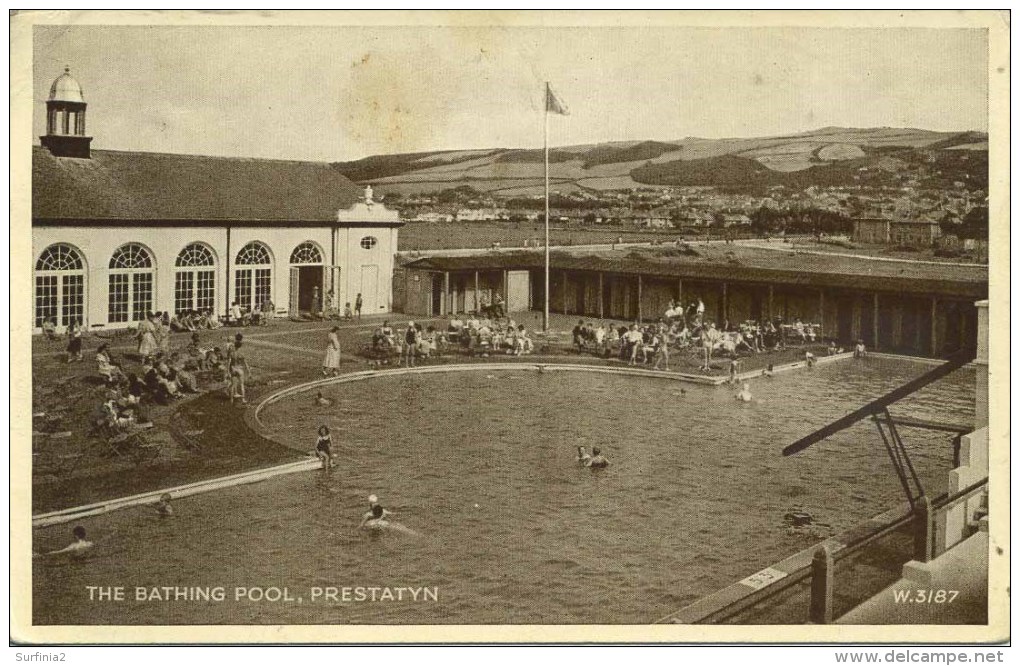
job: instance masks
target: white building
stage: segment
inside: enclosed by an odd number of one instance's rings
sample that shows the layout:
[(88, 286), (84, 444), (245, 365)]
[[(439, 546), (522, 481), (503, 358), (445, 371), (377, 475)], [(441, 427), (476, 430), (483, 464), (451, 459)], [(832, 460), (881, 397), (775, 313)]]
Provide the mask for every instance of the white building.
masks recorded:
[(33, 322), (37, 330), (51, 316), (60, 328), (77, 318), (88, 328), (133, 326), (150, 312), (210, 309), (224, 316), (235, 299), (245, 308), (256, 308), (271, 299), (280, 315), (310, 309), (316, 294), (321, 300), (334, 289), (340, 306), (362, 294), (364, 314), (389, 312), (392, 300), (392, 270), (400, 220), (397, 212), (373, 201), (370, 187), (362, 191), (326, 163), (93, 150), (85, 130), (85, 103), (80, 86), (66, 70), (52, 85), (47, 103), (47, 133), (33, 150), (32, 204), (34, 275)]

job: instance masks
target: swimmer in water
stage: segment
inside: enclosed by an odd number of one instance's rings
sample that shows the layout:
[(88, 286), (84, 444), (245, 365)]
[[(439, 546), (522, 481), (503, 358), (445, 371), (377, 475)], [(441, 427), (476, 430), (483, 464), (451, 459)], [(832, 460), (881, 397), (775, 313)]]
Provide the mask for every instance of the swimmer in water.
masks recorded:
[(592, 452), (592, 456), (588, 461), (583, 464), (588, 467), (597, 469), (606, 467), (610, 464), (605, 457), (601, 455), (601, 450), (597, 447), (593, 447)]
[(74, 540), (71, 544), (61, 549), (44, 553), (45, 556), (62, 555), (67, 555), (73, 557), (80, 557), (90, 550), (94, 546), (93, 542), (87, 540), (85, 528), (79, 525), (74, 528), (72, 532)]
[(773, 364), (769, 364), (765, 370), (763, 370), (762, 375), (767, 378), (772, 378), (774, 371)]
[(324, 397), (320, 390), (315, 398), (315, 402), (317, 406), (327, 407), (332, 405), (332, 400)]
[(174, 510), (171, 501), (171, 495), (168, 493), (164, 493), (160, 498), (158, 502), (153, 506), (161, 518), (170, 517), (174, 515)]
[(808, 369), (813, 368), (816, 362), (816, 359), (812, 352), (808, 351), (809, 352), (805, 352), (805, 359)]
[(389, 513), (384, 508), (377, 504), (373, 504), (369, 512), (366, 512), (359, 527), (361, 529), (380, 529), (389, 526), (389, 522), (384, 517)]
[(391, 512), (383, 508), (378, 502), (377, 496), (373, 494), (368, 498), (370, 506), (368, 511), (363, 515), (360, 527), (365, 527), (366, 523), (373, 520), (379, 520), (391, 515)]
[(588, 465), (592, 458), (586, 451), (584, 446), (577, 446), (577, 462), (584, 466)]
[(370, 506), (370, 510), (364, 514), (359, 528), (376, 531), (380, 531), (384, 529), (399, 532), (416, 537), (421, 535), (410, 528), (387, 518), (393, 513), (385, 509), (379, 504), (375, 495), (369, 496)]
[(742, 390), (736, 394), (735, 398), (739, 401), (746, 402), (750, 402), (753, 398), (749, 388), (749, 384), (745, 382), (742, 386)]

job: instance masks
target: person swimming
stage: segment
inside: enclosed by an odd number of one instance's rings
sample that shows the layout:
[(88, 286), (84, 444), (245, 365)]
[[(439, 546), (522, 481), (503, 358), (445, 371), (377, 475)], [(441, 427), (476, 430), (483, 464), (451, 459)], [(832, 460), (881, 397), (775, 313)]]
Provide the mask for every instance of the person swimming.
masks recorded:
[(359, 526), (360, 529), (380, 530), (388, 526), (389, 524), (385, 517), (388, 512), (381, 505), (375, 504), (371, 508), (363, 517), (361, 524)]
[(749, 384), (745, 382), (742, 386), (741, 391), (736, 394), (735, 398), (738, 400), (746, 403), (752, 401), (753, 397), (751, 393), (749, 388)]
[(584, 446), (577, 446), (577, 457), (576, 459), (578, 463), (584, 466), (587, 466), (593, 457), (587, 453)]
[(609, 463), (605, 457), (601, 455), (601, 449), (593, 446), (591, 458), (583, 464), (588, 467), (598, 469), (608, 467)]
[(171, 501), (171, 497), (170, 493), (164, 493), (159, 499), (159, 501), (153, 506), (161, 518), (169, 517), (174, 515), (174, 510)]
[(316, 394), (315, 402), (317, 406), (327, 407), (332, 405), (332, 400), (324, 397), (321, 391)]
[(384, 508), (378, 503), (378, 498), (374, 495), (369, 496), (370, 510), (364, 514), (359, 529), (375, 531), (390, 530), (400, 532), (412, 536), (421, 536), (417, 532), (389, 518), (392, 512)]
[(93, 548), (94, 543), (87, 540), (86, 529), (80, 525), (73, 528), (72, 533), (74, 540), (71, 544), (61, 549), (44, 553), (42, 554), (47, 556), (60, 555), (67, 555), (71, 557), (81, 557)]
[(369, 496), (369, 510), (363, 514), (361, 523), (359, 527), (365, 528), (370, 521), (378, 521), (383, 520), (392, 513), (381, 506), (378, 502), (377, 496), (373, 494)]

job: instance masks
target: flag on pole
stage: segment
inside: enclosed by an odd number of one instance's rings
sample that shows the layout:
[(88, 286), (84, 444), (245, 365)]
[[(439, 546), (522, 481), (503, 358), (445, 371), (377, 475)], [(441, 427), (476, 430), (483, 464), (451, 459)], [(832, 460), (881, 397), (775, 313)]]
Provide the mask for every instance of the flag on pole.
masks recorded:
[(557, 97), (553, 92), (547, 83), (546, 98), (546, 111), (549, 112), (561, 115), (569, 115), (569, 112), (567, 108)]

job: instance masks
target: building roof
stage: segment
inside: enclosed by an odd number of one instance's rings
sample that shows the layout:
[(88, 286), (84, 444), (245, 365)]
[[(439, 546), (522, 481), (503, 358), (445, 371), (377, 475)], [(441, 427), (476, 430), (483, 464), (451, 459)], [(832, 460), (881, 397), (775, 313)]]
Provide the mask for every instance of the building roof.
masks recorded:
[[(651, 278), (725, 281), (790, 286), (826, 287), (840, 289), (889, 291), (977, 298), (986, 297), (988, 292), (988, 269), (950, 264), (921, 264), (860, 259), (843, 255), (799, 255), (727, 245), (737, 263), (712, 256), (714, 252), (696, 246), (702, 257), (658, 257), (650, 250), (609, 251), (587, 254), (553, 251), (550, 257), (551, 269), (636, 275)], [(472, 256), (428, 257), (407, 263), (405, 268), (436, 271), (468, 271), (541, 269), (544, 265), (543, 252), (515, 251), (511, 252), (487, 252)]]
[(70, 221), (79, 224), (115, 221), (150, 222), (238, 221), (243, 222), (336, 222), (339, 209), (349, 208), (362, 199), (362, 190), (326, 163), (102, 150), (92, 150), (90, 159), (55, 157), (47, 149), (36, 146), (33, 151), (32, 208), (34, 223)]

